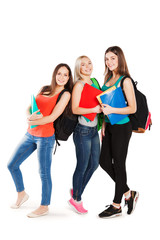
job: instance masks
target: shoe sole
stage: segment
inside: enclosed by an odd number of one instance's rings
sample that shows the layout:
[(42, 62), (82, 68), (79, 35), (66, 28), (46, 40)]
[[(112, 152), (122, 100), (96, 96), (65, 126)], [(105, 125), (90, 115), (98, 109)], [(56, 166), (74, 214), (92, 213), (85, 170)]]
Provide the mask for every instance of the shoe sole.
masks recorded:
[(133, 204), (133, 208), (130, 214), (132, 214), (134, 211), (139, 197), (139, 192), (137, 192), (135, 196), (135, 198)]
[(119, 214), (115, 214), (111, 216), (105, 217), (101, 217), (99, 218), (105, 219), (114, 218), (115, 217), (122, 216), (122, 213), (117, 213)]
[(81, 215), (84, 215), (88, 213), (89, 212), (83, 213), (80, 212), (68, 201), (69, 206), (77, 213)]
[(26, 216), (30, 218), (35, 218), (43, 216), (48, 215), (49, 211), (48, 211), (44, 213), (37, 215), (39, 214), (30, 213)]

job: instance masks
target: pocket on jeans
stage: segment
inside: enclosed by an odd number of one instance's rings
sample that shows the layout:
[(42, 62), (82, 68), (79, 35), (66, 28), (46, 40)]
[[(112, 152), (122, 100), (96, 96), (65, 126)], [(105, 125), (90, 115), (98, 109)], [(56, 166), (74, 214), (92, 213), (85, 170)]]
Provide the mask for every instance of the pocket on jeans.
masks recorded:
[(82, 135), (80, 136), (85, 136), (89, 135), (90, 131), (87, 129), (81, 129), (80, 134)]

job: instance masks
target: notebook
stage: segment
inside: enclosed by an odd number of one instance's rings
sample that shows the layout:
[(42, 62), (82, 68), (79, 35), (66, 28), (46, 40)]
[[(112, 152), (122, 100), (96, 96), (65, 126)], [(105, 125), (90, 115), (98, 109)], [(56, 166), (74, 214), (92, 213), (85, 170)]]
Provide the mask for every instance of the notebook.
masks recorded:
[[(31, 98), (31, 114), (38, 110), (38, 108), (34, 95), (32, 95)], [(30, 128), (33, 128), (39, 126), (37, 125), (31, 125)], [(37, 114), (42, 114), (39, 112), (37, 112)]]
[[(120, 88), (122, 87), (119, 87), (114, 90), (107, 93), (101, 95), (100, 98), (100, 99), (103, 104), (107, 104), (111, 106), (112, 107), (119, 108), (123, 108), (127, 106), (125, 100), (122, 89)], [(120, 121), (128, 116), (129, 115), (119, 114), (112, 113), (112, 114), (107, 115), (109, 119), (111, 124), (113, 125)]]
[(102, 102), (100, 96), (101, 96), (107, 93), (107, 94), (116, 89), (116, 87), (114, 86), (110, 88), (100, 94), (101, 95), (96, 96), (100, 104), (102, 104)]
[[(79, 105), (79, 107), (88, 108), (93, 108), (100, 104), (99, 103), (96, 97), (98, 95), (102, 93), (102, 91), (86, 83), (84, 86), (83, 90), (82, 91), (81, 97)], [(88, 119), (92, 121), (94, 120), (97, 114), (98, 113), (92, 113), (88, 114), (84, 114), (83, 116)]]

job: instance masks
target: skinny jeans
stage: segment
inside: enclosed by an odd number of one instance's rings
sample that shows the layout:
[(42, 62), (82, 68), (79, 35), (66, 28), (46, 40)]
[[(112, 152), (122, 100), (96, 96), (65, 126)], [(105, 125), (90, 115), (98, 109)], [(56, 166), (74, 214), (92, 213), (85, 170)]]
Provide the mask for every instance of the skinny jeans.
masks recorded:
[(20, 192), (24, 190), (24, 185), (23, 180), (22, 173), (20, 169), (20, 165), (37, 149), (37, 153), (39, 164), (39, 171), (42, 184), (42, 194), (41, 205), (50, 205), (52, 187), (51, 172), (52, 152), (55, 140), (55, 135), (54, 135), (50, 137), (37, 137), (33, 136), (27, 132), (17, 147), (10, 160), (8, 164), (8, 168), (10, 172), (16, 187), (17, 192)]
[(80, 201), (83, 192), (92, 175), (99, 165), (100, 145), (99, 137), (97, 129), (97, 126), (93, 127), (90, 127), (82, 125), (78, 123), (74, 132), (73, 137), (74, 142), (76, 151), (77, 163), (75, 171), (73, 175), (73, 198), (78, 201)]

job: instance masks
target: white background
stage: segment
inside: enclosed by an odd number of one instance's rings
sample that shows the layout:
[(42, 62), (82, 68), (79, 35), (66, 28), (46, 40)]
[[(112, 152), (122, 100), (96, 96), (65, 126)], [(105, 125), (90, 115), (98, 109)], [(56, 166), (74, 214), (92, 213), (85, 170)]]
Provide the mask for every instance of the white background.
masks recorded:
[[(103, 1), (85, 0), (78, 1), (68, 0), (51, 1), (33, 0), (26, 1), (22, 0), (0, 0), (0, 71), (1, 91), (0, 98), (1, 114), (0, 121), (1, 133), (0, 186), (0, 218), (1, 222), (0, 238), (7, 239), (86, 239), (90, 238), (101, 239), (143, 239), (147, 238), (159, 239), (158, 234), (159, 221), (156, 217), (160, 214), (159, 197), (159, 104), (159, 56), (160, 52), (159, 21), (160, 23), (158, 0), (136, 0), (132, 1), (122, 0)], [(68, 205), (69, 195), (69, 189), (72, 184), (72, 176), (76, 162), (74, 146), (71, 137), (67, 142), (63, 142), (53, 157), (52, 171), (53, 189), (49, 216), (34, 219), (26, 218), (27, 213), (32, 211), (40, 205), (41, 187), (36, 152), (24, 162), (21, 167), (23, 173), (26, 191), (30, 195), (30, 199), (18, 210), (10, 209), (10, 205), (16, 200), (16, 191), (9, 172), (6, 167), (9, 159), (17, 144), (23, 136), (27, 128), (25, 111), (30, 101), (30, 97), (32, 93), (36, 94), (43, 85), (50, 84), (53, 71), (56, 65), (62, 62), (69, 64), (73, 72), (76, 58), (83, 54), (90, 57), (94, 66), (93, 77), (97, 78), (102, 86), (103, 82), (104, 62), (104, 53), (107, 48), (114, 45), (118, 45), (123, 49), (131, 75), (138, 83), (138, 87), (147, 97), (148, 103), (152, 114), (153, 124), (152, 130), (142, 134), (133, 134), (130, 144), (127, 161), (128, 183), (131, 189), (140, 191), (140, 197), (135, 212), (129, 217), (124, 208), (122, 217), (111, 219), (100, 219), (96, 216), (106, 207), (104, 206), (112, 202), (114, 194), (114, 183), (100, 167), (94, 174), (83, 195), (84, 206), (88, 209), (89, 213), (85, 216), (81, 216), (73, 212)]]

